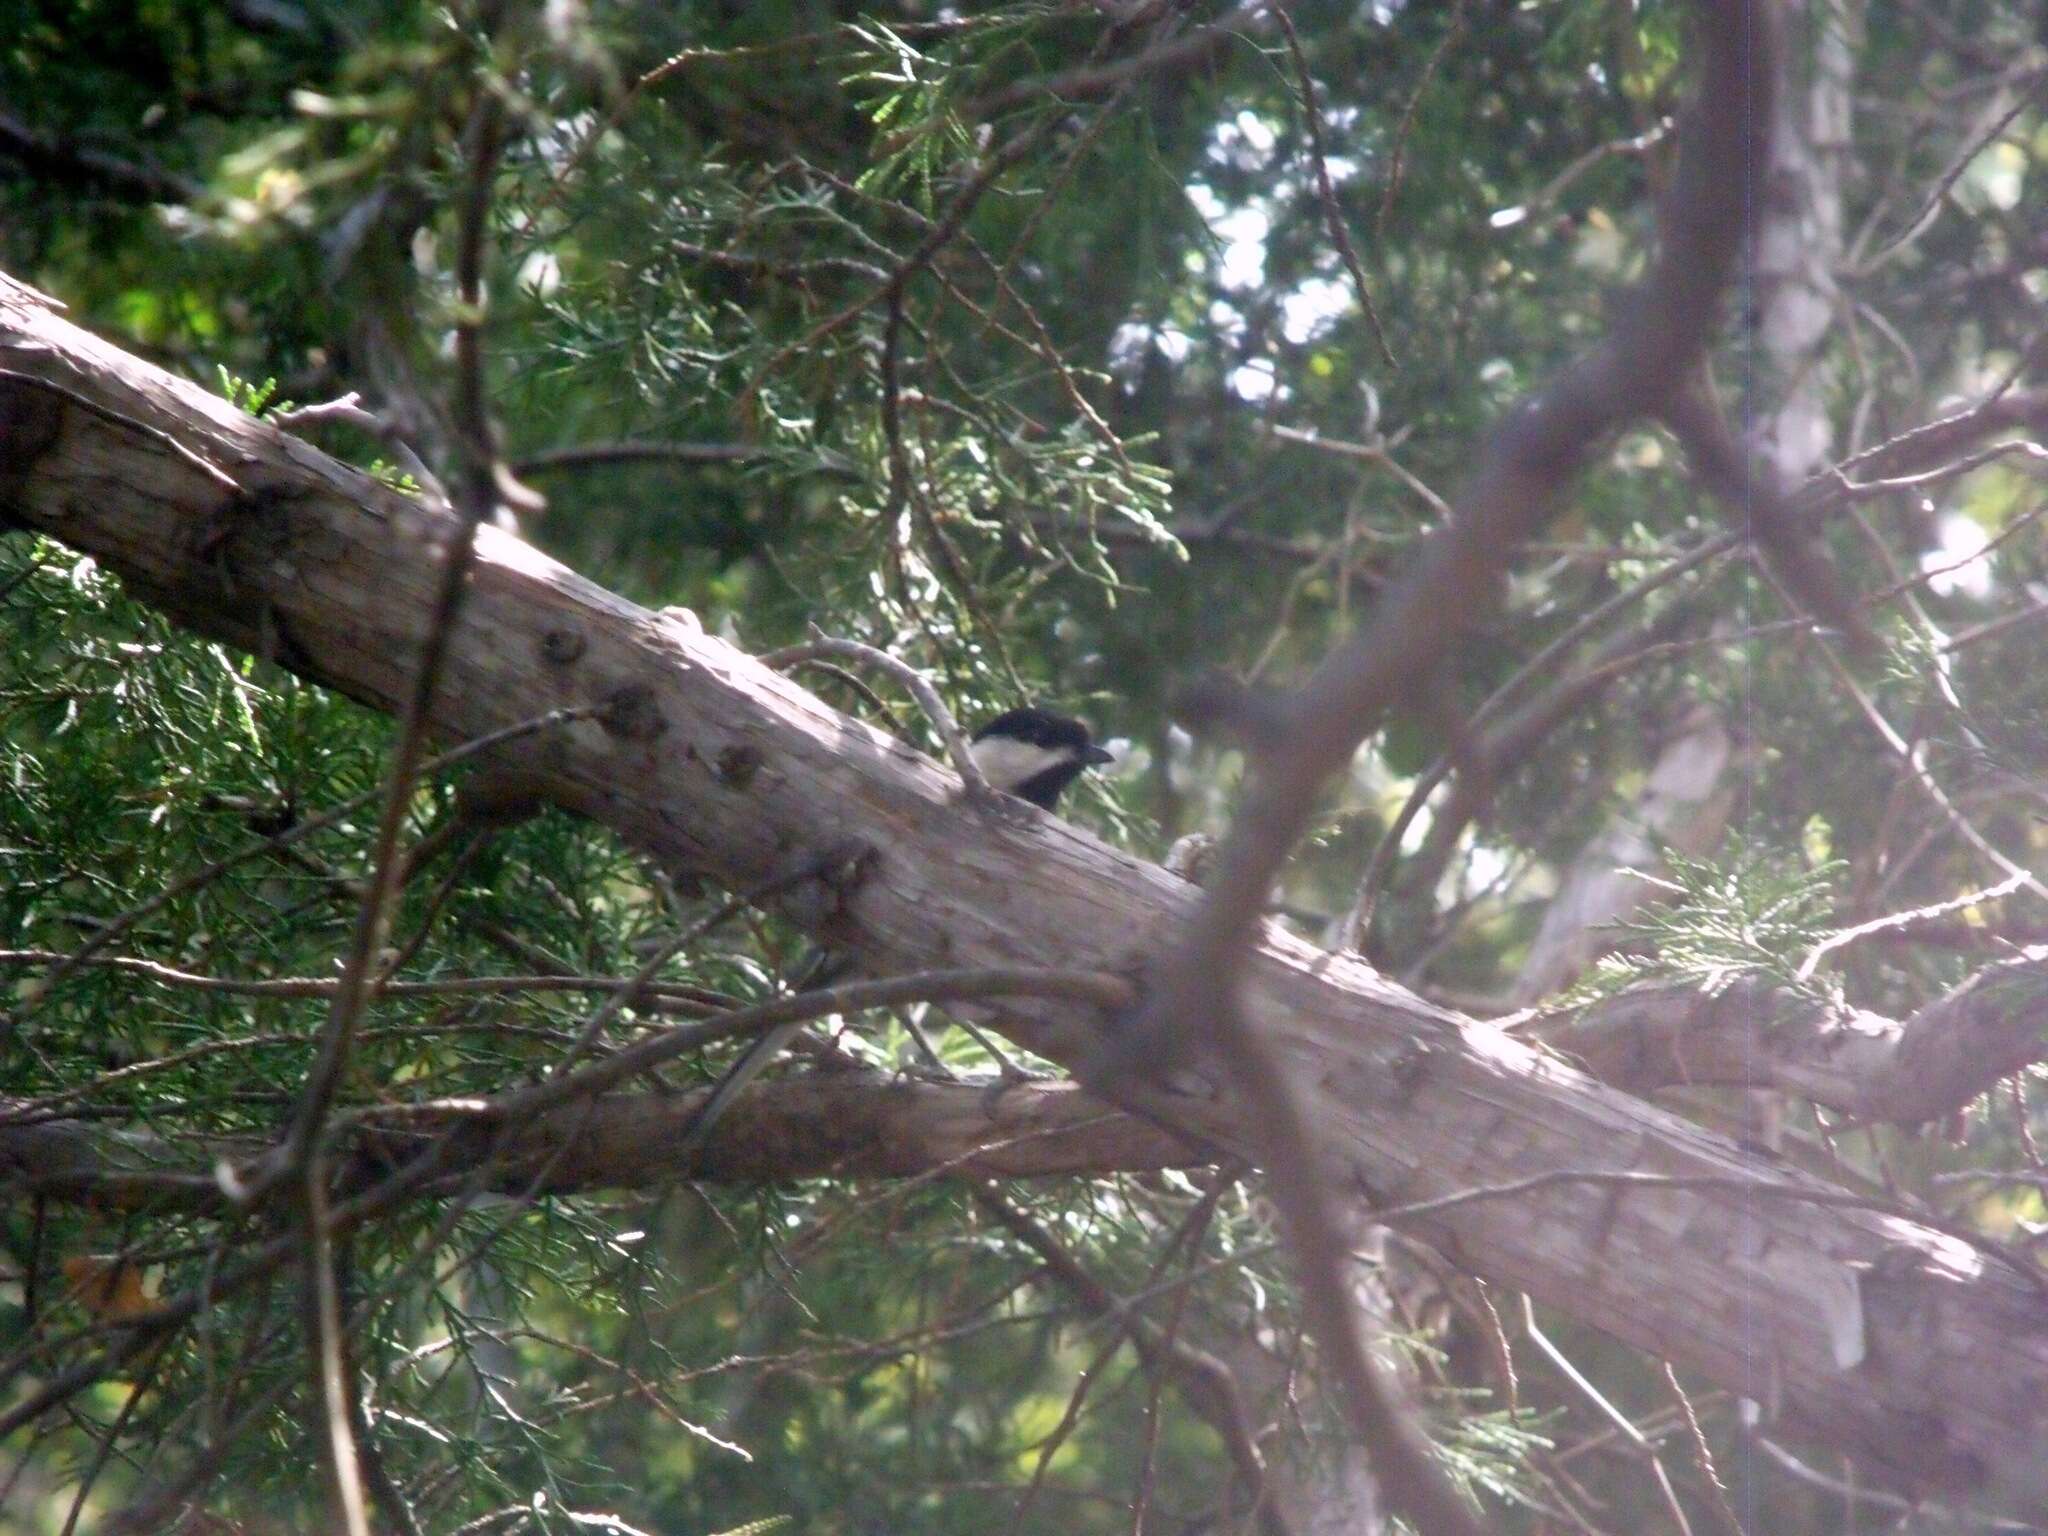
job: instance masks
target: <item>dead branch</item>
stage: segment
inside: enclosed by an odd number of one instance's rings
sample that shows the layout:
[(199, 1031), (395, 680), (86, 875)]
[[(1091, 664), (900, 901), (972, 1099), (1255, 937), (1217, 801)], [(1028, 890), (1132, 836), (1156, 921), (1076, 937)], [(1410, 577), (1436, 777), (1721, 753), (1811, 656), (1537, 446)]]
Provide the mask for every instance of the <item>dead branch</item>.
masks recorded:
[(1548, 1043), (1603, 1080), (1640, 1093), (1667, 1086), (1708, 1085), (1772, 1088), (1845, 1113), (1856, 1120), (1917, 1125), (1957, 1111), (2013, 1073), (2048, 1057), (2048, 955), (2036, 952), (1981, 971), (1962, 986), (1900, 1021), (1858, 1010), (1834, 1013), (1760, 983), (1735, 985), (1711, 995), (1691, 986), (1653, 987), (1621, 994), (1562, 1026), (1542, 1031)]

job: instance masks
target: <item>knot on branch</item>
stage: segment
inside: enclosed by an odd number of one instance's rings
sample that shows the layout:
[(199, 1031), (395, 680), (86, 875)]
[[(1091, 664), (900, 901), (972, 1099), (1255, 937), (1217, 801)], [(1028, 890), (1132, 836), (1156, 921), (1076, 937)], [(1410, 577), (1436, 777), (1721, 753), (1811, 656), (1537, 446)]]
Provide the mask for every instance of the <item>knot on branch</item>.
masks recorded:
[(617, 690), (607, 698), (597, 716), (601, 726), (609, 733), (626, 741), (652, 741), (667, 730), (667, 722), (656, 704), (651, 690), (640, 684), (629, 684)]

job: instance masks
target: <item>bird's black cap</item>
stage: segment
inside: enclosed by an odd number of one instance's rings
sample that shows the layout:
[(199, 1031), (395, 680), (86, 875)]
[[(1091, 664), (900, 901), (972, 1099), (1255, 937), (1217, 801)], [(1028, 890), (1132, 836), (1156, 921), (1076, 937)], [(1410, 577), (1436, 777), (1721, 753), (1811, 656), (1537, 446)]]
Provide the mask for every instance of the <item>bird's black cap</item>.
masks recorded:
[(1009, 709), (981, 726), (974, 735), (975, 742), (997, 737), (1007, 737), (1051, 750), (1067, 749), (1086, 761), (1096, 763), (1110, 761), (1113, 755), (1094, 744), (1088, 727), (1083, 721), (1034, 706)]
[(978, 748), (1004, 742), (1014, 742), (1046, 752), (1052, 760), (1025, 779), (996, 786), (1047, 810), (1053, 809), (1061, 792), (1088, 768), (1113, 761), (1113, 754), (1095, 744), (1085, 722), (1034, 706), (1010, 709), (981, 726), (972, 737)]

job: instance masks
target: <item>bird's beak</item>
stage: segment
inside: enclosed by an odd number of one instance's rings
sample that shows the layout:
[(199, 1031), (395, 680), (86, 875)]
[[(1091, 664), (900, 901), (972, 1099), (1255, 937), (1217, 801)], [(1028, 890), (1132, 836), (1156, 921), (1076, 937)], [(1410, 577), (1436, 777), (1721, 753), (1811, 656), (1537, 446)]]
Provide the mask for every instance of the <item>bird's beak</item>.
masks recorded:
[(1084, 766), (1096, 766), (1108, 764), (1115, 760), (1115, 754), (1103, 747), (1091, 745), (1083, 750), (1081, 760)]

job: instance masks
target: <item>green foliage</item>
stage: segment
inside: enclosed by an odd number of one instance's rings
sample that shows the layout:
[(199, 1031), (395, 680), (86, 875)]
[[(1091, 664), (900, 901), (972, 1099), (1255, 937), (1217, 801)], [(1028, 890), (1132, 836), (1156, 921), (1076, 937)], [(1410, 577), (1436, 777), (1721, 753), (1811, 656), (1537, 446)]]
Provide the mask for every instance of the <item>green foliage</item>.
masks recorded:
[(1822, 1001), (1835, 1001), (1833, 993), (1800, 972), (1809, 954), (1830, 932), (1836, 884), (1847, 872), (1847, 864), (1832, 860), (1815, 867), (1763, 855), (1737, 865), (1721, 865), (1666, 851), (1663, 874), (1637, 877), (1665, 893), (1666, 901), (1646, 909), (1642, 918), (1617, 925), (1617, 931), (1639, 941), (1647, 952), (1625, 947), (1602, 958), (1588, 979), (1584, 996), (1590, 1000), (1646, 981), (1682, 981), (1714, 995), (1738, 980), (1762, 979)]
[(792, 1517), (777, 1516), (755, 1521), (718, 1534), (718, 1536), (771, 1536), (771, 1533), (781, 1530), (793, 1523)]
[(1457, 1486), (1479, 1507), (1486, 1507), (1480, 1493), (1509, 1506), (1534, 1507), (1541, 1502), (1535, 1484), (1524, 1469), (1535, 1455), (1553, 1448), (1554, 1441), (1543, 1431), (1560, 1416), (1484, 1409), (1489, 1393), (1474, 1391), (1463, 1394), (1471, 1401), (1467, 1410), (1447, 1419), (1435, 1448)]
[(841, 80), (857, 97), (869, 94), (860, 88), (874, 88), (865, 113), (890, 146), (862, 171), (855, 184), (861, 191), (884, 197), (906, 190), (926, 214), (935, 209), (935, 180), (948, 166), (965, 158), (973, 150), (971, 129), (947, 105), (947, 96), (961, 87), (959, 57), (927, 57), (882, 21), (856, 21), (847, 28), (855, 47), (851, 67)]
[(258, 386), (231, 373), (224, 365), (218, 369), (220, 392), (229, 402), (253, 416), (261, 417), (271, 414), (281, 414), (293, 408), (291, 402), (274, 400), (278, 384), (275, 376), (270, 377)]

